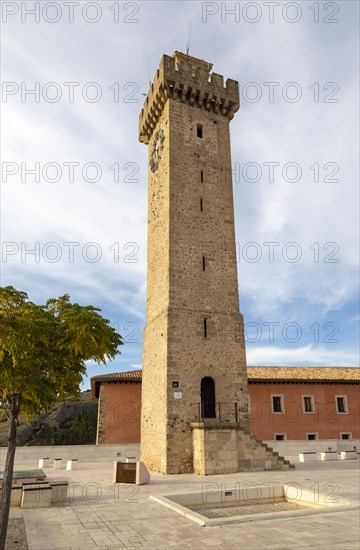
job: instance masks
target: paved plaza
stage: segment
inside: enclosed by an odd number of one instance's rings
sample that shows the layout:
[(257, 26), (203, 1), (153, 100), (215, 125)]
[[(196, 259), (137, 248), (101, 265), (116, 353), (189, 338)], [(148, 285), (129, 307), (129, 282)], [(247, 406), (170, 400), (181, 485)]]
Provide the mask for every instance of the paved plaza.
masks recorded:
[(211, 483), (223, 484), (230, 489), (237, 484), (294, 483), (326, 495), (328, 499), (345, 498), (359, 505), (359, 461), (344, 461), (297, 464), (295, 471), (243, 473), (214, 476), (176, 475), (168, 476), (152, 473), (150, 484), (138, 487), (130, 485), (112, 485), (112, 464), (108, 462), (87, 464), (75, 471), (46, 469), (49, 479), (66, 479), (70, 482), (69, 501), (51, 508), (22, 510), (18, 508), (11, 508), (11, 517), (24, 517), (30, 550), (52, 550), (144, 548), (158, 549), (177, 548), (188, 549), (217, 548), (262, 549), (327, 548), (343, 550), (359, 548), (359, 510), (326, 513), (317, 509), (316, 513), (302, 517), (285, 517), (280, 514), (276, 519), (255, 520), (245, 523), (203, 527), (150, 499), (150, 495), (208, 491)]

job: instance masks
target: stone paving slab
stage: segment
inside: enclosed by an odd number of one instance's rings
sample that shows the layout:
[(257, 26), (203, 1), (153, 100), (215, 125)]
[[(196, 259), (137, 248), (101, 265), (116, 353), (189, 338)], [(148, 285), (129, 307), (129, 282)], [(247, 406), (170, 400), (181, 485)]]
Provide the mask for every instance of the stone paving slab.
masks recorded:
[[(279, 518), (242, 524), (203, 527), (150, 499), (150, 495), (174, 494), (209, 490), (214, 483), (231, 489), (237, 482), (242, 487), (247, 484), (283, 483), (295, 483), (333, 498), (344, 498), (359, 502), (359, 466), (357, 462), (343, 461), (305, 464), (297, 465), (296, 471), (243, 473), (218, 476), (197, 476), (189, 474), (178, 476), (164, 476), (153, 472), (150, 484), (138, 487), (112, 484), (112, 469), (107, 465), (84, 470), (61, 472), (61, 477), (70, 481), (70, 500), (47, 509), (11, 509), (11, 517), (24, 517), (30, 550), (68, 550), (153, 549), (209, 549), (217, 547), (232, 549), (260, 550), (265, 549), (287, 550), (295, 548), (352, 550), (359, 547), (359, 511), (355, 510), (288, 518)], [(49, 478), (58, 478), (59, 472), (49, 472)]]

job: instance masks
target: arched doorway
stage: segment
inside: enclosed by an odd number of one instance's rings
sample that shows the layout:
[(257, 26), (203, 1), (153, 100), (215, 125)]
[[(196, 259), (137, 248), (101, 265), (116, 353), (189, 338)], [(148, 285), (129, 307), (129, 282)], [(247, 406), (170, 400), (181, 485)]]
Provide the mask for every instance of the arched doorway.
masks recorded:
[(209, 377), (204, 377), (201, 381), (201, 400), (202, 414), (203, 418), (216, 418), (215, 407), (215, 384), (213, 378)]

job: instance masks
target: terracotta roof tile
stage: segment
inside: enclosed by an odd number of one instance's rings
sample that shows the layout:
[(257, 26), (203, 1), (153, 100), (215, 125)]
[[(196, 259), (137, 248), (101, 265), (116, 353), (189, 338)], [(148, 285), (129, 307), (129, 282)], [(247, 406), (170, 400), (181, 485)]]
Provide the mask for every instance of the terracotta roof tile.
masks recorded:
[(97, 375), (91, 378), (91, 389), (92, 393), (95, 397), (99, 397), (99, 389), (101, 382), (115, 382), (119, 381), (128, 382), (137, 381), (141, 381), (142, 377), (142, 370), (136, 370), (132, 371), (129, 371), (113, 373), (108, 373), (100, 375)]
[(320, 381), (324, 382), (345, 381), (360, 381), (360, 368), (350, 367), (319, 367), (297, 366), (260, 366), (256, 367), (248, 367), (248, 379), (250, 382), (254, 381), (268, 381), (272, 380), (291, 381)]
[(140, 379), (142, 378), (142, 371), (140, 368), (139, 370), (120, 372), (112, 373), (108, 373), (94, 376), (91, 380), (100, 381), (110, 381), (120, 379), (126, 380), (129, 379), (129, 380)]

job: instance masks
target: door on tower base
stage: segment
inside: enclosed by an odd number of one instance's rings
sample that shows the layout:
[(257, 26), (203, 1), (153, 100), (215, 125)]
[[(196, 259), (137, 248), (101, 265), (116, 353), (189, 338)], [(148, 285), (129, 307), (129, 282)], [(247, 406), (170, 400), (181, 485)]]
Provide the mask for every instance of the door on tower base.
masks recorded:
[(210, 377), (204, 377), (201, 381), (201, 404), (202, 414), (203, 418), (216, 418), (215, 407), (215, 385), (214, 380)]

